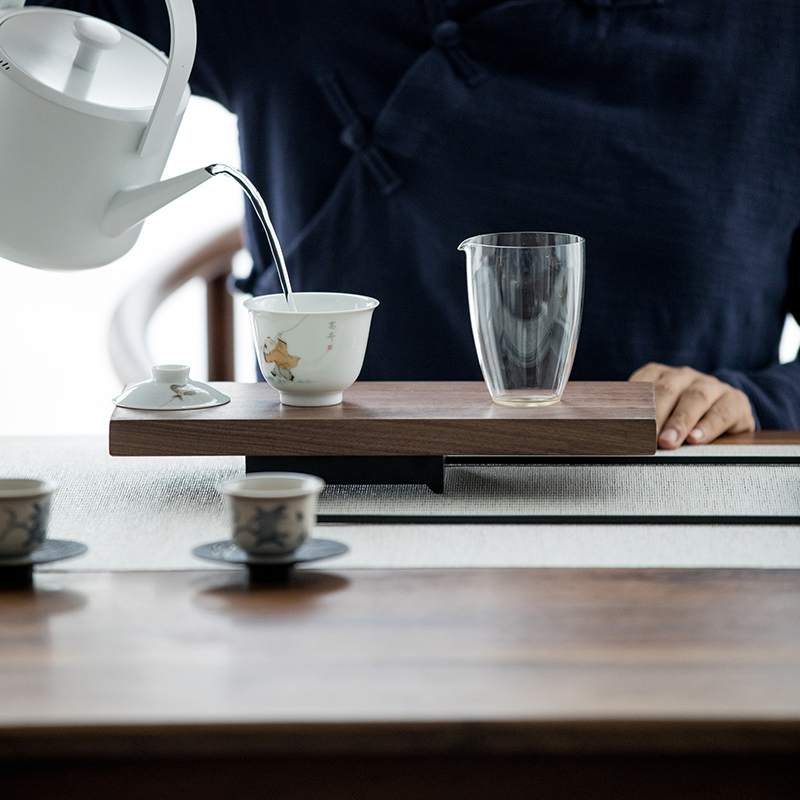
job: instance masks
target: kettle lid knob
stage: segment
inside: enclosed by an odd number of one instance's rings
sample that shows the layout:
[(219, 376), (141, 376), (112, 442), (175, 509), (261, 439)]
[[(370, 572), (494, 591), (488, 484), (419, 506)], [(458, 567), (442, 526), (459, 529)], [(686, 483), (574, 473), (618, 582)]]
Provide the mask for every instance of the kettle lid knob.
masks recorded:
[(103, 51), (115, 48), (121, 41), (121, 34), (115, 26), (100, 19), (85, 16), (76, 18), (73, 24), (73, 31), (80, 44), (73, 66), (90, 72), (95, 70), (98, 61)]

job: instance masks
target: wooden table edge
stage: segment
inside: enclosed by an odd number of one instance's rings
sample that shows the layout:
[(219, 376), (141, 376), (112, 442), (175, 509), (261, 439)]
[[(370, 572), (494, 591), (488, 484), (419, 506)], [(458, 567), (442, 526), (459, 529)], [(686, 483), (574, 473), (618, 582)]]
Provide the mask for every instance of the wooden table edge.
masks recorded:
[(217, 722), (138, 724), (0, 725), (0, 763), (17, 759), (139, 756), (149, 753), (160, 757), (258, 755), (331, 755), (542, 754), (592, 755), (597, 754), (800, 753), (800, 720), (775, 718), (699, 719), (636, 719), (514, 720), (310, 721), (301, 723)]

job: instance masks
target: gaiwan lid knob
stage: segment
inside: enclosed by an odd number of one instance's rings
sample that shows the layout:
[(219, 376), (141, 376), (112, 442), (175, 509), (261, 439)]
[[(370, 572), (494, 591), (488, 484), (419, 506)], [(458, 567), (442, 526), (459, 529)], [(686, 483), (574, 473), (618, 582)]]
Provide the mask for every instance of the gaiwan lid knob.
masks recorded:
[(184, 365), (169, 364), (154, 366), (151, 368), (152, 376), (152, 380), (157, 382), (182, 385), (188, 381), (190, 368)]

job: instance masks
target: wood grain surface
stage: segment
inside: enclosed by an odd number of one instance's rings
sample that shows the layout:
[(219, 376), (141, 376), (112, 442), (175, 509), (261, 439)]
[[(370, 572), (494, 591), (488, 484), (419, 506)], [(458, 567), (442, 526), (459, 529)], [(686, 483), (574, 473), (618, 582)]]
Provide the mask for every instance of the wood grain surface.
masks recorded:
[(800, 749), (800, 579), (791, 571), (506, 569), (466, 570), (298, 570), (288, 586), (249, 587), (243, 572), (37, 574), (35, 590), (0, 593), (0, 739), (5, 749), (80, 748), (82, 738), (94, 739), (93, 747), (116, 747), (120, 737), (183, 726), (201, 738), (237, 725), (244, 736), (259, 731), (261, 746), (286, 751), (409, 750), (434, 752), (468, 744), (472, 749), (603, 750)]
[(714, 444), (757, 445), (795, 445), (800, 444), (800, 431), (761, 430), (738, 434), (725, 434), (714, 440)]
[(631, 799), (796, 798), (800, 775), (800, 580), (797, 572), (689, 570), (488, 570), (300, 571), (287, 587), (249, 587), (241, 572), (37, 574), (33, 591), (0, 592), (0, 795), (6, 800), (37, 797), (162, 800), (368, 798), (372, 800), (533, 797)]
[(357, 383), (345, 392), (343, 404), (320, 408), (299, 408), (280, 405), (277, 392), (266, 384), (222, 383), (212, 384), (232, 398), (229, 404), (209, 409), (154, 412), (115, 408), (109, 426), (109, 452), (121, 456), (178, 455), (313, 456), (340, 455), (646, 455), (656, 452), (656, 430), (653, 385), (623, 382), (569, 383), (561, 403), (541, 408), (508, 408), (493, 403), (483, 382), (389, 383)]

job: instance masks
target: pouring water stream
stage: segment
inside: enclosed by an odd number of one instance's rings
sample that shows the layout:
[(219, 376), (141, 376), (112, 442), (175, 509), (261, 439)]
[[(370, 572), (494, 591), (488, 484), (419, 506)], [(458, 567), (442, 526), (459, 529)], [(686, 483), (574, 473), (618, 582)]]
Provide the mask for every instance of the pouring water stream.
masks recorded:
[(228, 175), (238, 183), (249, 199), (264, 229), (276, 267), (284, 296), (290, 311), (297, 312), (292, 292), (291, 284), (280, 244), (262, 197), (250, 180), (240, 171), (232, 167), (222, 164), (211, 164), (204, 169), (212, 176), (223, 174)]

